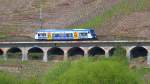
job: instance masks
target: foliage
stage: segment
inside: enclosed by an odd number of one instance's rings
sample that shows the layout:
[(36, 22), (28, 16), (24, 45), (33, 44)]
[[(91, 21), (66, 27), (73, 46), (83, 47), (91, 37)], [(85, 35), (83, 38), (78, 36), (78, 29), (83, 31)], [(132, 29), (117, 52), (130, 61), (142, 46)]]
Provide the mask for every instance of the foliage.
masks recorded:
[(42, 59), (43, 53), (30, 53), (28, 54), (30, 59), (35, 60), (37, 60)]
[(22, 56), (21, 52), (14, 53), (8, 52), (7, 55), (8, 58), (14, 58), (21, 59), (21, 54)]
[(67, 62), (62, 62), (54, 67), (52, 70), (48, 71), (48, 74), (47, 72), (44, 78), (43, 77), (44, 83), (42, 84), (46, 84), (50, 83), (55, 80), (56, 81), (60, 75), (61, 76), (69, 67), (70, 69), (71, 62), (65, 61)]
[(14, 77), (13, 76), (8, 74), (4, 72), (0, 72), (0, 84), (20, 84), (20, 81), (18, 80)]
[(123, 62), (127, 63), (128, 61), (126, 55), (126, 50), (125, 49), (120, 46), (122, 45), (117, 45), (115, 48), (112, 58), (115, 60), (118, 60), (119, 62)]
[(91, 59), (81, 59), (77, 61), (64, 63), (58, 66), (54, 69), (47, 73), (47, 75), (45, 76), (43, 84), (141, 84), (140, 79), (137, 73), (129, 69), (128, 66), (124, 64), (114, 60), (109, 59), (97, 60), (95, 61)]
[(86, 58), (74, 61), (69, 61), (61, 62), (56, 65), (52, 68), (51, 66), (49, 70), (49, 71), (45, 73), (45, 75), (40, 76), (34, 75), (28, 78), (24, 78), (19, 76), (16, 76), (16, 77), (11, 74), (2, 72), (0, 72), (0, 84), (143, 84), (141, 79), (142, 79), (139, 73), (145, 74), (143, 73), (149, 73), (149, 69), (143, 69), (139, 71), (132, 70), (128, 68), (128, 65), (124, 63), (117, 60), (105, 58), (103, 58), (96, 60), (92, 58)]

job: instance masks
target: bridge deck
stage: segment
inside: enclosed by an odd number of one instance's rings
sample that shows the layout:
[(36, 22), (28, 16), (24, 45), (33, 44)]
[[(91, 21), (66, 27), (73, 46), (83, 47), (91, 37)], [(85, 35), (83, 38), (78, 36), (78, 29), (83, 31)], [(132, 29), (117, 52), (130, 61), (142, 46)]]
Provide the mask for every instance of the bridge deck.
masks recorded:
[(58, 43), (64, 44), (69, 43), (150, 43), (150, 40), (138, 40), (134, 41), (136, 40), (133, 41), (129, 40), (131, 41), (125, 40), (120, 40), (116, 41), (35, 41), (31, 42), (33, 41), (29, 42), (24, 42), (26, 41), (22, 42), (0, 42), (0, 44), (35, 44), (33, 43), (38, 44), (44, 44), (44, 43), (48, 44), (49, 42), (49, 44)]

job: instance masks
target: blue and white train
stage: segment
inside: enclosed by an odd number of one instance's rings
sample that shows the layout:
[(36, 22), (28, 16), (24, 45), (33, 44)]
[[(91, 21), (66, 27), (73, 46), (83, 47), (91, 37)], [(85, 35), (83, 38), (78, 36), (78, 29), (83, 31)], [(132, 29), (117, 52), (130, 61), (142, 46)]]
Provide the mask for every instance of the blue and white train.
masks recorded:
[(96, 34), (94, 30), (92, 29), (40, 29), (42, 30), (37, 30), (35, 33), (35, 39), (38, 40), (89, 40), (96, 39)]

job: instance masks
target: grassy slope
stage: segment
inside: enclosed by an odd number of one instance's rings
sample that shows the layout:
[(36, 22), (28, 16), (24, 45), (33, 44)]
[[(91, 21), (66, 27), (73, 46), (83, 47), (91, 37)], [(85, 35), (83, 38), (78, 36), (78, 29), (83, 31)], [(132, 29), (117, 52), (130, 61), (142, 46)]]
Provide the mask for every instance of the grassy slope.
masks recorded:
[(122, 0), (122, 2), (121, 2), (116, 5), (115, 5), (110, 9), (105, 11), (103, 14), (96, 16), (92, 19), (80, 25), (74, 27), (78, 28), (93, 27), (99, 27), (104, 23), (112, 18), (113, 16), (118, 14), (127, 15), (133, 12), (146, 10), (150, 9), (150, 5), (148, 4), (150, 4), (150, 0), (131, 0), (133, 1), (129, 0)]
[[(58, 81), (66, 80), (67, 79), (71, 81), (69, 82), (73, 82), (71, 80), (75, 81), (79, 79), (81, 79), (81, 81), (87, 82), (89, 83), (82, 83), (83, 84), (93, 84), (89, 82), (100, 82), (99, 81), (101, 77), (101, 80), (106, 77), (106, 78), (111, 79), (117, 79), (122, 80), (123, 77), (123, 81), (126, 76), (130, 76), (125, 80), (129, 82), (129, 81), (132, 82), (127, 84), (139, 84), (137, 83), (132, 83), (136, 80), (133, 80), (136, 79), (143, 78), (139, 80), (143, 80), (144, 78), (145, 82), (146, 82), (150, 79), (148, 78), (150, 77), (144, 77), (144, 75), (148, 75), (149, 76), (150, 72), (150, 68), (143, 68), (145, 67), (136, 68), (132, 70), (128, 68), (128, 65), (127, 60), (123, 59), (126, 57), (123, 55), (117, 54), (119, 53), (123, 53), (119, 50), (115, 52), (114, 56), (111, 57), (113, 58), (105, 59), (107, 58), (102, 58), (95, 60), (95, 58), (93, 59), (85, 59), (77, 60), (70, 62), (71, 61), (65, 62), (56, 63), (52, 62), (45, 63), (38, 61), (26, 61), (24, 62), (12, 60), (11, 59), (7, 61), (0, 60), (0, 64), (9, 65), (22, 65), (22, 68), (17, 70), (20, 72), (15, 71), (12, 69), (8, 67), (8, 69), (5, 67), (0, 69), (0, 84), (43, 84), (61, 84), (59, 83), (55, 83)], [(70, 83), (66, 82), (68, 81), (62, 81), (68, 83), (61, 83), (64, 84), (77, 84), (76, 82)], [(126, 84), (126, 82), (124, 83), (117, 83), (120, 84)], [(107, 84), (111, 84), (109, 80)], [(82, 78), (86, 79), (87, 80), (82, 80)], [(138, 75), (135, 75), (135, 71), (136, 73)], [(9, 79), (9, 81), (7, 80), (5, 79)], [(56, 79), (60, 79), (58, 80), (56, 81)], [(98, 84), (100, 83), (96, 83), (94, 84)], [(89, 80), (91, 81), (88, 82), (88, 80)], [(140, 83), (140, 84), (144, 84), (143, 83)], [(99, 67), (99, 68), (97, 67), (98, 65)], [(134, 78), (133, 79), (129, 79), (132, 78)], [(82, 84), (80, 83), (78, 83), (78, 84)], [(145, 84), (147, 84), (148, 83), (144, 83)], [(88, 68), (91, 67), (93, 68)], [(126, 75), (121, 75), (124, 74)], [(109, 70), (108, 68), (109, 66)], [(81, 69), (82, 67), (82, 71)], [(69, 75), (69, 79), (68, 77)]]

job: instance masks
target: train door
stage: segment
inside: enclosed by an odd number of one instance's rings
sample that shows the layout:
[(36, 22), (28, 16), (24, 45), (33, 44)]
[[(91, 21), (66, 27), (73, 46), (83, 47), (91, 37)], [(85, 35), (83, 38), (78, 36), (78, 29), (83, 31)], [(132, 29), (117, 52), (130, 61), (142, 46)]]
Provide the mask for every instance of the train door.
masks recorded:
[(52, 40), (52, 36), (50, 32), (48, 32), (48, 40)]
[(74, 39), (78, 39), (78, 32), (74, 32)]

